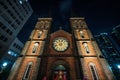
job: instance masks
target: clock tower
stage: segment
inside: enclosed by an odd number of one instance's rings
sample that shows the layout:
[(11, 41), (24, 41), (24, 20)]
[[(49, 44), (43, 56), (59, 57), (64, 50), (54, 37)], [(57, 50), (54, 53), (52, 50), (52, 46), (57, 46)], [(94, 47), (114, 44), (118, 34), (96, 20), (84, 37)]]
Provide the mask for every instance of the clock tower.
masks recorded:
[(39, 18), (34, 30), (32, 32), (28, 41), (27, 41), (25, 46), (21, 54), (14, 65), (9, 76), (8, 80), (114, 80), (113, 75), (106, 61), (102, 55), (90, 31), (87, 26), (86, 22), (85, 22), (84, 18), (70, 18), (71, 30), (72, 30), (71, 33), (69, 33), (61, 29), (53, 33), (50, 33), (50, 29), (52, 29), (52, 28), (51, 24), (52, 20), (51, 18)]

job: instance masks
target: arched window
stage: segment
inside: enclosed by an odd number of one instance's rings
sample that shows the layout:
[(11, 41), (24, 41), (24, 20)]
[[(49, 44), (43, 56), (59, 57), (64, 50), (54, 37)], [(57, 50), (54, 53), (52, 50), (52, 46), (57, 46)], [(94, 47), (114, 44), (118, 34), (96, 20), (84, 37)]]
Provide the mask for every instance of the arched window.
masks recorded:
[(39, 31), (38, 34), (38, 38), (40, 38), (42, 34), (42, 31)]
[(23, 76), (22, 80), (29, 80), (29, 76), (32, 66), (33, 63), (31, 62), (29, 62), (26, 67), (25, 72)]
[(32, 52), (32, 53), (36, 53), (38, 46), (39, 43), (37, 41), (35, 44), (34, 42), (34, 46)]
[(83, 21), (79, 21), (80, 28), (83, 28), (84, 24), (84, 22)]
[(88, 48), (88, 43), (86, 42), (81, 43), (83, 44), (84, 48), (86, 53), (90, 53), (89, 46)]
[(44, 27), (44, 22), (42, 21), (40, 21), (40, 29), (43, 29)]
[(76, 19), (73, 23), (73, 27), (76, 28), (77, 28), (78, 24), (77, 25), (77, 21)]
[(80, 32), (79, 32), (81, 37), (84, 38), (84, 33), (81, 29)]
[(78, 23), (78, 28), (81, 28), (81, 23), (82, 23), (80, 19), (77, 23)]
[(99, 80), (99, 77), (94, 63), (89, 63), (90, 71), (91, 71), (93, 80)]
[(49, 22), (47, 21), (45, 21), (45, 28), (47, 29), (49, 26)]

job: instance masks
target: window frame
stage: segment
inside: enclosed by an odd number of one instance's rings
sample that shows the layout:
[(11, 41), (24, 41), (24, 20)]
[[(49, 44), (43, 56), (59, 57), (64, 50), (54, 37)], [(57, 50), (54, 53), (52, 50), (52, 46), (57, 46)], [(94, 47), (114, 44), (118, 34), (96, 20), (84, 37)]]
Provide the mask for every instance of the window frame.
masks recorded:
[[(99, 76), (95, 65), (93, 62), (90, 62), (89, 65), (89, 67), (92, 77), (93, 80), (99, 80)], [(91, 69), (92, 66), (93, 69)], [(94, 72), (93, 73), (93, 71), (94, 71)], [(95, 74), (94, 75), (94, 73), (95, 73)]]
[(36, 53), (37, 50), (39, 45), (39, 42), (35, 42), (32, 50), (32, 53)]
[(32, 68), (33, 62), (28, 62), (27, 66), (26, 66), (22, 80), (28, 80), (30, 75), (31, 70)]
[(82, 44), (83, 44), (85, 52), (88, 54), (90, 53), (90, 50), (87, 42), (83, 42)]

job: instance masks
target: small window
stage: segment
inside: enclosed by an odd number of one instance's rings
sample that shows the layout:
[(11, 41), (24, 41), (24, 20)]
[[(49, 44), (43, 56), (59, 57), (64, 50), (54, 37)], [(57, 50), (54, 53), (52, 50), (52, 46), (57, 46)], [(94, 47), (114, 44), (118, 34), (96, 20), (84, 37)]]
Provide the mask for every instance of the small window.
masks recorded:
[(15, 48), (16, 44), (16, 43), (14, 43), (13, 45)]
[(16, 17), (12, 14), (10, 15), (13, 17), (11, 18), (16, 19)]
[(81, 28), (81, 20), (77, 20), (79, 21), (77, 22), (78, 28)]
[(81, 43), (83, 44), (84, 48), (86, 53), (90, 53), (88, 45), (88, 43), (86, 42)]
[(82, 30), (79, 32), (81, 37), (84, 38), (84, 32)]
[(19, 15), (19, 17), (22, 21), (23, 20), (22, 16)]
[(40, 29), (43, 29), (44, 27), (44, 22), (42, 21), (40, 21)]
[(4, 7), (6, 10), (8, 8), (5, 4)]
[(17, 24), (20, 25), (20, 21), (18, 21)]
[(5, 37), (3, 41), (6, 42), (7, 42), (8, 39), (6, 38)]
[(10, 25), (16, 30), (17, 28), (15, 24)]
[(10, 31), (9, 35), (12, 35), (13, 33), (14, 32)]
[(39, 31), (38, 34), (38, 38), (40, 38), (42, 34), (42, 31)]
[(11, 4), (10, 0), (8, 0), (8, 2), (12, 7), (12, 2)]
[(73, 23), (73, 27), (76, 28), (78, 26), (77, 21), (76, 19)]
[(10, 25), (11, 22), (6, 14), (1, 14), (2, 18), (4, 18)]
[(49, 26), (49, 22), (47, 21), (45, 21), (45, 28), (47, 29)]
[(2, 34), (0, 37), (0, 40), (3, 40), (5, 38)]
[(4, 26), (2, 26), (2, 29), (5, 30), (7, 28)]
[(10, 31), (11, 30), (7, 29), (6, 32), (9, 33)]
[(37, 41), (34, 45), (32, 52), (32, 53), (36, 53), (38, 46), (39, 43)]

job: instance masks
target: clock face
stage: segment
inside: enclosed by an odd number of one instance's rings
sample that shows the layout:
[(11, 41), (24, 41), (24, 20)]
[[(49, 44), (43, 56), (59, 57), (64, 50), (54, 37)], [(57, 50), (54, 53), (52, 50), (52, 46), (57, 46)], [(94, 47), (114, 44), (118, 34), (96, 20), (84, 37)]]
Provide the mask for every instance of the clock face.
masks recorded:
[(69, 47), (68, 42), (65, 38), (60, 37), (56, 39), (53, 41), (53, 48), (57, 51), (63, 51), (67, 50), (68, 47), (68, 45)]

